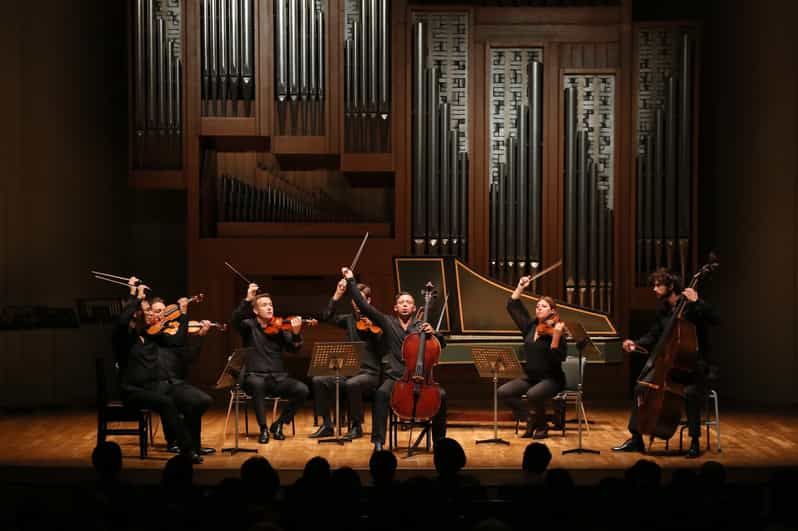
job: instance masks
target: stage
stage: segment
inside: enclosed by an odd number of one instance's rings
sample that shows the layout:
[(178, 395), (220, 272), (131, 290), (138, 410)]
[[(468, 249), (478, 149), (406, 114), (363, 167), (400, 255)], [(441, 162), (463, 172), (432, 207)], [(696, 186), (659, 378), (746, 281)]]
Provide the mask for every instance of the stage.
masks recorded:
[[(0, 417), (0, 430), (4, 435), (4, 443), (0, 448), (1, 481), (19, 483), (58, 483), (92, 479), (90, 456), (96, 441), (96, 418), (93, 410), (9, 414)], [(774, 468), (798, 465), (798, 412), (785, 410), (721, 410), (722, 452), (718, 453), (715, 432), (711, 437), (711, 449), (692, 461), (678, 454), (678, 435), (671, 440), (669, 453), (662, 441), (656, 441), (651, 452), (645, 456), (663, 467), (666, 479), (673, 470), (686, 467), (698, 467), (708, 460), (715, 460), (727, 466), (730, 481), (764, 481)], [(319, 444), (306, 436), (314, 429), (311, 411), (307, 408), (296, 418), (296, 437), (287, 425), (286, 440), (257, 445), (256, 426), (251, 416), (249, 438), (240, 438), (241, 447), (257, 448), (258, 453), (217, 454), (206, 457), (204, 463), (195, 467), (195, 480), (202, 484), (213, 484), (226, 477), (236, 477), (241, 463), (253, 455), (265, 456), (279, 471), (283, 485), (291, 483), (298, 477), (307, 459), (317, 455), (327, 458), (333, 468), (348, 466), (358, 471), (365, 482), (368, 478), (368, 461), (372, 450), (369, 435), (345, 445)], [(624, 470), (643, 456), (637, 453), (619, 454), (609, 450), (627, 437), (626, 426), (627, 411), (621, 405), (597, 407), (586, 404), (591, 425), (583, 440), (583, 447), (600, 450), (600, 454), (563, 455), (561, 451), (578, 446), (576, 422), (568, 422), (565, 437), (560, 431), (550, 430), (546, 442), (554, 456), (549, 468), (567, 468), (578, 484), (591, 484), (608, 475), (621, 476)], [(531, 439), (522, 439), (514, 434), (514, 424), (505, 420), (500, 423), (499, 436), (509, 441), (511, 445), (475, 444), (475, 440), (493, 437), (493, 429), (488, 425), (493, 411), (477, 411), (452, 408), (448, 436), (462, 443), (467, 456), (467, 470), (487, 485), (518, 482), (522, 452)], [(139, 459), (137, 439), (133, 437), (111, 437), (121, 445), (124, 457), (123, 478), (131, 482), (152, 483), (159, 482), (161, 469), (172, 454), (165, 452), (161, 428), (156, 416), (155, 446), (147, 459)], [(396, 450), (400, 480), (414, 474), (434, 474), (432, 455), (422, 452), (407, 458), (405, 450)], [(203, 445), (221, 449), (225, 410), (213, 409), (203, 417)], [(409, 433), (399, 431), (399, 446), (406, 448)], [(232, 446), (232, 426), (224, 446)], [(702, 448), (706, 449), (705, 430), (702, 434)], [(370, 417), (367, 412), (366, 430), (370, 430)]]

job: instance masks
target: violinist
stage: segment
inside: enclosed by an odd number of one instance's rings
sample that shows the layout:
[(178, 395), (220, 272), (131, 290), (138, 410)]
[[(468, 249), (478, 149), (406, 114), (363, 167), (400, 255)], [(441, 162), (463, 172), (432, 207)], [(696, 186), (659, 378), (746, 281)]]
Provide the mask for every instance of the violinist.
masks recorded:
[[(562, 364), (566, 357), (567, 352), (564, 323), (559, 320), (556, 304), (551, 297), (541, 297), (536, 304), (534, 320), (532, 319), (520, 298), (521, 294), (530, 284), (531, 280), (530, 276), (522, 276), (507, 303), (507, 311), (522, 333), (523, 339), (522, 351), (525, 364), (525, 377), (515, 379), (505, 383), (497, 390), (498, 398), (511, 408), (516, 419), (526, 419), (527, 423), (525, 433), (521, 436), (527, 438), (542, 439), (548, 437), (548, 426), (545, 413), (545, 400), (554, 396), (564, 388), (565, 380)], [(526, 395), (526, 407), (521, 396)]]
[[(199, 422), (199, 417), (195, 418), (191, 416), (194, 412), (188, 407), (180, 388), (171, 384), (164, 376), (165, 372), (161, 364), (163, 356), (161, 348), (151, 335), (146, 333), (146, 328), (156, 323), (157, 319), (150, 305), (144, 298), (145, 285), (141, 284), (136, 289), (136, 297), (129, 299), (120, 315), (114, 335), (115, 349), (128, 348), (120, 364), (120, 385), (123, 401), (128, 407), (150, 409), (158, 413), (162, 421), (167, 440), (172, 440), (181, 453), (185, 454), (195, 463), (202, 463), (202, 458), (199, 452), (199, 437), (192, 437), (191, 428), (195, 428)], [(129, 282), (132, 294), (135, 283), (134, 276)], [(136, 322), (131, 329), (131, 321)]]
[[(381, 344), (382, 330), (367, 318), (362, 316), (353, 301), (353, 312), (345, 314), (335, 314), (335, 305), (347, 291), (347, 279), (341, 279), (322, 314), (322, 320), (331, 322), (347, 331), (348, 341), (361, 341), (365, 343), (365, 350), (358, 373), (346, 379), (343, 385), (349, 404), (350, 429), (344, 438), (350, 440), (362, 437), (363, 409), (363, 397), (374, 392), (379, 384), (381, 357)], [(335, 391), (335, 376), (315, 376), (312, 382), (317, 410), (323, 419), (323, 424), (309, 437), (314, 438), (332, 436), (334, 431), (329, 414)], [(356, 287), (367, 303), (371, 304), (371, 287), (359, 282)]]
[[(362, 314), (383, 330), (383, 362), (385, 379), (376, 391), (373, 414), (372, 439), (375, 451), (381, 451), (385, 442), (392, 390), (395, 382), (404, 376), (405, 369), (404, 359), (402, 355), (402, 346), (406, 336), (416, 331), (422, 331), (428, 334), (435, 334), (442, 347), (446, 345), (442, 335), (436, 334), (432, 326), (427, 322), (416, 320), (416, 306), (413, 296), (405, 291), (396, 294), (393, 315), (383, 314), (368, 302), (356, 285), (353, 272), (344, 266), (342, 273), (347, 282), (347, 289), (355, 304)], [(438, 414), (432, 418), (432, 435), (435, 442), (446, 437), (446, 391), (440, 387), (441, 405)]]
[[(683, 318), (695, 324), (699, 350), (696, 371), (680, 374), (680, 380), (685, 384), (685, 407), (691, 444), (685, 457), (694, 458), (700, 456), (700, 409), (706, 395), (706, 387), (707, 375), (714, 370), (711, 363), (709, 344), (707, 334), (709, 325), (718, 324), (718, 317), (714, 309), (698, 295), (697, 291), (691, 288), (682, 289), (681, 278), (662, 267), (650, 275), (649, 281), (659, 302), (659, 306), (655, 321), (647, 333), (636, 340), (626, 339), (621, 346), (627, 352), (647, 352), (653, 350), (659, 342), (670, 319), (680, 295), (684, 296), (688, 302)], [(622, 452), (645, 452), (645, 444), (638, 430), (636, 402), (632, 407), (628, 427), (631, 437), (612, 450)], [(637, 380), (644, 380), (654, 367), (647, 362)], [(645, 389), (639, 382), (634, 390), (635, 398)]]
[[(199, 350), (199, 345), (188, 345), (189, 327), (188, 312), (189, 300), (186, 296), (179, 299), (177, 305), (179, 317), (165, 324), (167, 307), (163, 299), (156, 297), (149, 300), (149, 310), (145, 310), (148, 327), (147, 334), (159, 347), (159, 379), (172, 395), (196, 446), (196, 451), (201, 455), (214, 454), (215, 448), (201, 446), (201, 416), (212, 406), (212, 398), (205, 392), (186, 382), (188, 368)], [(175, 433), (164, 424), (164, 436), (167, 442), (167, 451), (174, 453), (180, 452)], [(203, 320), (196, 335), (205, 336), (210, 329), (210, 321)]]
[[(254, 349), (246, 361), (243, 389), (253, 397), (253, 403), (260, 429), (259, 443), (264, 444), (268, 443), (270, 434), (275, 440), (284, 440), (283, 425), (290, 422), (309, 394), (309, 389), (304, 383), (288, 376), (285, 370), (283, 359), (283, 352), (297, 352), (301, 347), (303, 340), (301, 335), (302, 319), (297, 317), (274, 326), (278, 320), (274, 315), (274, 306), (271, 296), (267, 293), (259, 293), (259, 285), (250, 282), (245, 297), (232, 313), (231, 325), (238, 330), (242, 337), (244, 346)], [(287, 401), (282, 410), (280, 416), (271, 426), (267, 426), (264, 402), (265, 396), (277, 395)]]

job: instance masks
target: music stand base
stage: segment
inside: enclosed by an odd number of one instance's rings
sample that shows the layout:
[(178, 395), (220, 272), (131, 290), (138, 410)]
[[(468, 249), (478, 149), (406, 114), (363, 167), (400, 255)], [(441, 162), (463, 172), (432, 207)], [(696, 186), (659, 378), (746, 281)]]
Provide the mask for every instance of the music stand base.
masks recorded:
[(344, 443), (351, 442), (352, 442), (352, 440), (343, 438), (341, 437), (334, 437), (332, 438), (318, 439), (318, 444), (325, 443), (336, 443), (340, 445), (344, 445)]
[(563, 455), (572, 453), (576, 453), (580, 454), (584, 453), (595, 454), (600, 454), (600, 451), (596, 450), (589, 449), (583, 448), (576, 448), (572, 449), (564, 450), (562, 452)]
[(490, 439), (478, 440), (477, 439), (476, 444), (488, 443), (494, 443), (499, 444), (510, 445), (510, 442), (506, 440), (499, 438), (492, 438)]

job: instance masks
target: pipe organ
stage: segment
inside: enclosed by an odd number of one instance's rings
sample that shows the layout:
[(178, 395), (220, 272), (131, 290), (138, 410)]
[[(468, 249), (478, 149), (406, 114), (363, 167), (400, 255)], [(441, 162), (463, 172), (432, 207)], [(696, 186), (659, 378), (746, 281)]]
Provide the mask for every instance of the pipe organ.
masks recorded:
[(364, 259), (377, 261), (385, 256), (454, 257), (503, 289), (558, 262), (563, 266), (538, 280), (532, 288), (590, 312), (627, 317), (653, 269), (666, 266), (688, 277), (696, 262), (698, 90), (700, 34), (694, 22), (636, 22), (629, 2), (584, 3), (555, 0), (505, 6), (467, 0), (456, 7), (414, 0), (129, 0), (130, 183), (140, 188), (185, 190), (192, 265), (222, 252), (239, 253), (237, 237), (249, 243), (280, 238), (287, 251), (274, 260), (258, 249), (264, 265), (290, 274), (281, 257), (304, 256), (303, 267), (323, 273), (349, 260), (350, 242), (369, 231), (381, 253)]

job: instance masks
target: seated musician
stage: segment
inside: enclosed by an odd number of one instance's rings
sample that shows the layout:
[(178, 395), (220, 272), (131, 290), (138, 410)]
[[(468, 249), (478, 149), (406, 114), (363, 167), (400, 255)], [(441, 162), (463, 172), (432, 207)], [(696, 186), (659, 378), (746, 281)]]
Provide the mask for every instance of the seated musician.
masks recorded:
[[(148, 327), (158, 323), (157, 317), (153, 314), (151, 306), (144, 300), (143, 292), (146, 287), (142, 284), (137, 289), (137, 297), (129, 300), (120, 315), (115, 332), (115, 347), (119, 348), (124, 344), (128, 350), (120, 366), (120, 385), (123, 401), (128, 407), (150, 409), (157, 412), (161, 418), (165, 432), (179, 449), (181, 453), (186, 454), (195, 463), (201, 463), (199, 433), (192, 430), (199, 424), (202, 412), (193, 410), (183, 391), (183, 387), (170, 382), (162, 365), (163, 356), (162, 349), (155, 337), (145, 332)], [(129, 327), (134, 315), (139, 315), (134, 328)]]
[[(706, 377), (711, 368), (709, 364), (709, 344), (707, 338), (708, 325), (718, 323), (718, 317), (713, 308), (700, 298), (696, 290), (689, 288), (683, 290), (679, 276), (661, 268), (650, 275), (649, 280), (660, 304), (655, 321), (648, 332), (637, 340), (626, 339), (622, 345), (624, 351), (631, 352), (642, 350), (652, 351), (661, 339), (666, 325), (672, 317), (674, 308), (680, 294), (690, 302), (685, 309), (684, 318), (696, 326), (699, 350), (696, 370), (689, 374), (685, 373), (681, 375), (685, 382), (685, 407), (691, 444), (687, 454), (688, 459), (700, 456), (700, 408), (706, 396)], [(636, 401), (632, 407), (628, 427), (631, 437), (612, 450), (622, 452), (645, 452), (645, 446), (641, 435), (638, 430)], [(653, 370), (653, 364), (646, 363), (637, 380), (644, 380)], [(647, 388), (641, 384), (637, 384), (634, 392), (636, 397)]]
[[(416, 308), (413, 296), (405, 291), (396, 295), (393, 315), (383, 314), (368, 302), (357, 287), (353, 273), (349, 268), (343, 267), (342, 273), (348, 284), (348, 292), (363, 315), (382, 328), (384, 353), (383, 362), (385, 379), (376, 392), (374, 407), (372, 429), (372, 440), (375, 452), (382, 450), (385, 442), (391, 395), (395, 382), (403, 377), (406, 368), (402, 354), (402, 345), (406, 336), (412, 332), (421, 331), (430, 334), (436, 333), (429, 323), (419, 321), (415, 318)], [(444, 389), (440, 387), (441, 405), (438, 414), (432, 418), (432, 434), (434, 442), (446, 437), (446, 394)], [(435, 334), (442, 346), (446, 345), (441, 335)]]
[[(532, 280), (529, 276), (522, 276), (507, 303), (507, 310), (523, 335), (524, 342), (522, 349), (525, 365), (526, 376), (512, 380), (502, 385), (497, 392), (500, 399), (511, 408), (516, 419), (527, 419), (527, 427), (522, 437), (540, 439), (548, 437), (548, 426), (545, 413), (545, 400), (554, 396), (564, 388), (565, 378), (562, 365), (567, 353), (566, 340), (564, 333), (564, 323), (559, 321), (555, 302), (549, 297), (541, 297), (536, 304), (535, 316), (533, 320), (519, 297)], [(521, 397), (526, 394), (526, 405)]]
[[(343, 438), (352, 440), (363, 436), (362, 425), (364, 416), (363, 405), (364, 396), (374, 392), (379, 385), (381, 358), (381, 343), (382, 331), (373, 326), (368, 318), (359, 316), (359, 311), (353, 302), (353, 312), (344, 314), (335, 314), (335, 305), (347, 291), (347, 280), (341, 279), (322, 314), (322, 320), (332, 322), (337, 326), (345, 329), (348, 341), (361, 341), (365, 343), (365, 350), (358, 373), (345, 379), (340, 386), (346, 394), (349, 404), (350, 431)], [(314, 376), (312, 382), (317, 410), (322, 417), (324, 423), (309, 437), (314, 438), (332, 436), (334, 431), (330, 418), (330, 411), (335, 397), (335, 376)], [(367, 303), (371, 304), (371, 288), (359, 282), (356, 287)]]
[[(288, 376), (284, 367), (283, 356), (284, 351), (295, 352), (299, 350), (303, 342), (301, 334), (302, 320), (297, 317), (290, 321), (290, 330), (279, 330), (272, 334), (265, 331), (274, 318), (274, 307), (271, 297), (268, 293), (258, 293), (259, 287), (255, 282), (248, 285), (247, 295), (234, 310), (231, 319), (231, 325), (240, 332), (245, 347), (250, 347), (254, 350), (245, 361), (245, 372), (243, 389), (252, 396), (257, 419), (260, 427), (259, 443), (264, 444), (268, 443), (270, 433), (275, 440), (284, 440), (283, 425), (290, 422), (309, 394), (309, 389), (304, 383)], [(266, 420), (264, 400), (266, 396), (279, 396), (286, 401), (279, 418), (268, 427)]]
[[(201, 446), (201, 417), (211, 407), (213, 400), (208, 394), (196, 387), (187, 383), (186, 379), (189, 366), (196, 356), (199, 345), (188, 345), (188, 312), (189, 298), (183, 297), (177, 301), (181, 316), (174, 321), (174, 325), (152, 336), (152, 340), (159, 345), (159, 362), (162, 380), (170, 383), (173, 396), (188, 428), (193, 441), (197, 444), (197, 450), (200, 455), (207, 455), (215, 452), (214, 448)], [(149, 300), (149, 310), (145, 311), (145, 315), (149, 314), (148, 325), (161, 322), (166, 306), (163, 299), (155, 297)], [(167, 451), (174, 453), (180, 452), (175, 435), (164, 423), (164, 433), (167, 443)], [(205, 336), (210, 329), (210, 322), (202, 319), (201, 326), (196, 335)]]

